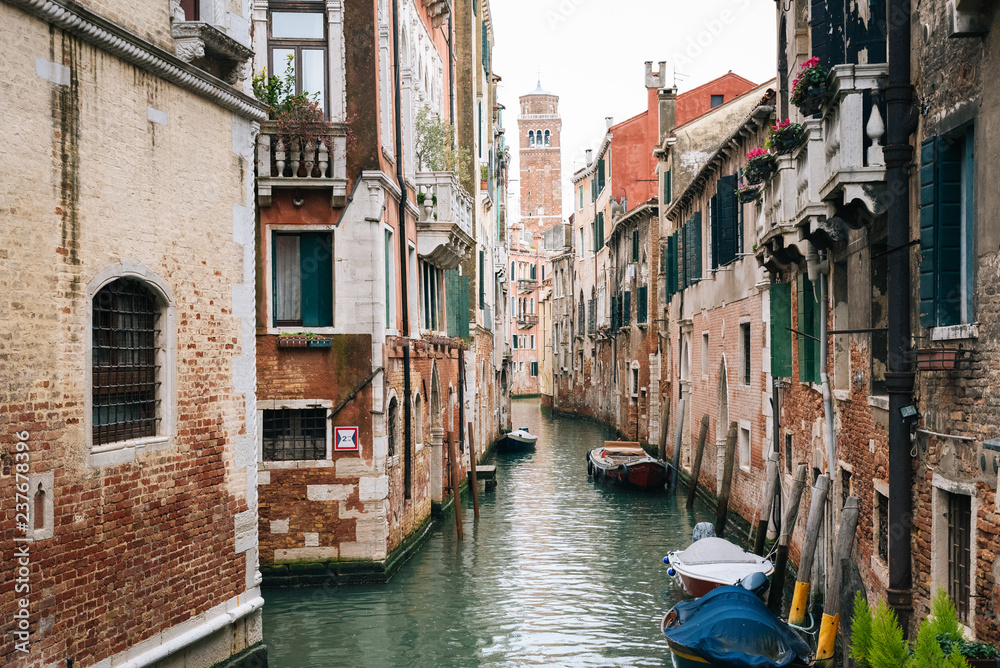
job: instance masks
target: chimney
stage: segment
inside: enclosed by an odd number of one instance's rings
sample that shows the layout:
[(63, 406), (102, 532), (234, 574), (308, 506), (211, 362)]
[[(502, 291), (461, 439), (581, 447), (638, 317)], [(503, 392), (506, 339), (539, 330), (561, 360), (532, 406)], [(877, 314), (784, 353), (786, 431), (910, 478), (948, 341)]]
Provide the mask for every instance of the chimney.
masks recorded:
[(671, 133), (676, 125), (676, 103), (677, 95), (676, 88), (661, 88), (657, 90), (659, 127), (659, 140), (660, 144), (668, 134)]
[(585, 152), (586, 161), (586, 165), (589, 166), (591, 165), (593, 160), (592, 153), (593, 153), (592, 149), (586, 149)]
[(606, 126), (606, 130), (610, 130), (613, 124), (614, 124), (613, 117), (607, 116), (609, 117), (605, 117)]
[(657, 89), (666, 87), (666, 62), (662, 61), (658, 62), (658, 73), (652, 72), (652, 61), (645, 61), (645, 86), (649, 89)]

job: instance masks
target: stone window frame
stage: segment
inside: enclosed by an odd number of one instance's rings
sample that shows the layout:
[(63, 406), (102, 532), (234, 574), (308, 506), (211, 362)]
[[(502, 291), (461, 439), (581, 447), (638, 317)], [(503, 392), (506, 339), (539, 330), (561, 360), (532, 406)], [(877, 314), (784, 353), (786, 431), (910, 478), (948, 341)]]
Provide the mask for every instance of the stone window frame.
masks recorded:
[[(86, 303), (85, 380), (84, 423), (87, 465), (96, 468), (127, 463), (134, 460), (138, 453), (172, 448), (175, 444), (177, 429), (177, 398), (176, 393), (177, 353), (176, 301), (167, 282), (154, 272), (139, 263), (125, 262), (104, 268), (88, 284), (86, 291)], [(157, 338), (157, 362), (161, 371), (157, 393), (159, 422), (157, 435), (97, 445), (93, 443), (93, 301), (98, 292), (115, 281), (124, 278), (135, 279), (145, 284), (156, 296), (160, 314), (160, 332)]]
[[(404, 418), (400, 415), (402, 403), (394, 387), (387, 393), (385, 404), (385, 430), (386, 452), (387, 459), (386, 464), (386, 469), (392, 469), (398, 466), (402, 460), (400, 453), (403, 443), (402, 430), (401, 425)], [(400, 426), (396, 435), (397, 437), (394, 442), (396, 452), (390, 456), (388, 450), (390, 431), (394, 426), (391, 422), (391, 415), (392, 405), (395, 400), (396, 406), (396, 419)]]
[[(743, 472), (748, 473), (752, 470), (752, 427), (749, 420), (739, 419), (738, 422), (737, 454), (739, 462), (739, 467)], [(746, 432), (746, 461), (744, 462), (742, 437), (744, 432)]]
[[(295, 468), (329, 468), (335, 464), (332, 458), (333, 448), (333, 427), (330, 412), (333, 406), (333, 401), (324, 399), (273, 399), (256, 401), (257, 439), (257, 454), (258, 470), (286, 469)], [(326, 453), (324, 459), (312, 460), (299, 460), (265, 461), (263, 457), (263, 415), (265, 410), (279, 410), (283, 409), (294, 410), (309, 409), (311, 408), (325, 408), (327, 412), (326, 433)]]
[(879, 479), (873, 479), (872, 506), (872, 553), (870, 564), (872, 572), (876, 577), (884, 586), (888, 586), (888, 567), (887, 562), (882, 560), (878, 553), (879, 527), (880, 522), (878, 497), (880, 495), (888, 499), (889, 497), (889, 487), (887, 482)]
[[(263, 268), (263, 292), (266, 297), (265, 321), (266, 333), (271, 335), (294, 334), (306, 331), (316, 334), (335, 334), (344, 333), (344, 328), (338, 326), (337, 309), (338, 302), (337, 295), (337, 228), (333, 225), (269, 224), (265, 224), (261, 240), (261, 253)], [(302, 325), (282, 326), (274, 326), (274, 313), (275, 305), (272, 297), (274, 293), (273, 232), (328, 232), (331, 236), (331, 246), (333, 258), (332, 267), (332, 326), (308, 327)]]
[[(970, 619), (975, 618), (977, 603), (976, 575), (977, 571), (977, 542), (978, 536), (977, 517), (982, 502), (976, 491), (976, 484), (959, 482), (944, 477), (939, 472), (934, 472), (931, 483), (932, 487), (932, 505), (930, 591), (935, 593), (939, 587), (948, 590), (948, 533), (947, 494), (970, 496), (970, 563), (969, 604)], [(959, 620), (966, 638), (975, 639), (975, 629), (963, 623)]]
[[(753, 386), (753, 329), (751, 316), (739, 316), (738, 327), (740, 332), (739, 343), (740, 352), (739, 365), (739, 381), (735, 386), (744, 390), (749, 389)], [(749, 332), (750, 343), (749, 350), (745, 349), (744, 325)], [(749, 358), (749, 367), (745, 367), (745, 364)]]
[(710, 330), (703, 330), (701, 337), (701, 377), (703, 381), (708, 380), (709, 376), (710, 339)]

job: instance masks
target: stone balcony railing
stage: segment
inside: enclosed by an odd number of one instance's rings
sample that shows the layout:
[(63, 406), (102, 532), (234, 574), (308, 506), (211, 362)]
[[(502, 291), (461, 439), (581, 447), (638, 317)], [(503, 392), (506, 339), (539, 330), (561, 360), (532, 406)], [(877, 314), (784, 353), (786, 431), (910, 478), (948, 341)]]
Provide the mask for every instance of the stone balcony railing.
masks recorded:
[(526, 314), (522, 314), (518, 316), (518, 322), (520, 327), (523, 328), (528, 329), (537, 325), (539, 321), (538, 315)]
[(831, 95), (819, 118), (809, 118), (802, 123), (807, 140), (791, 154), (778, 156), (778, 174), (765, 186), (763, 195), (764, 227), (758, 230), (758, 259), (765, 265), (784, 266), (805, 256), (805, 240), (821, 249), (846, 237), (847, 227), (858, 228), (868, 225), (875, 217), (885, 212), (885, 166), (882, 142), (885, 130), (877, 97), (887, 78), (887, 64), (858, 65), (836, 65), (831, 75)]
[(419, 215), (417, 225), (417, 251), (421, 258), (442, 269), (455, 269), (476, 244), (472, 236), (473, 214), (473, 200), (464, 189), (453, 172), (416, 172), (414, 182), (422, 203), (418, 203)]
[(533, 279), (518, 279), (518, 288), (521, 293), (529, 293), (534, 291), (538, 286), (537, 280)]
[(493, 254), (494, 272), (501, 285), (506, 285), (508, 278), (507, 273), (508, 271), (507, 266), (509, 261), (506, 247), (500, 243), (493, 246)]
[(273, 187), (304, 189), (327, 188), (331, 189), (331, 207), (343, 207), (346, 202), (348, 180), (346, 172), (347, 126), (339, 123), (333, 123), (314, 139), (307, 142), (297, 139), (282, 138), (274, 121), (263, 123), (258, 139), (257, 154), (258, 180), (258, 203), (262, 206), (270, 206)]

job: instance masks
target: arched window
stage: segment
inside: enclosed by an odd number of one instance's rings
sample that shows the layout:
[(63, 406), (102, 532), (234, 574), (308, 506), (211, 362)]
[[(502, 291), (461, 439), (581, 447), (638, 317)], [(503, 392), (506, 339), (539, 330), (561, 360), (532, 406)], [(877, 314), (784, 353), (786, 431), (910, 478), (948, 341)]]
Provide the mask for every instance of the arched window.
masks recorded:
[(396, 455), (397, 449), (399, 424), (398, 405), (396, 398), (392, 397), (389, 404), (387, 423), (387, 456), (391, 459)]
[(528, 142), (529, 146), (534, 146), (535, 144), (535, 134), (533, 130), (529, 130), (528, 135)]
[(532, 297), (530, 300), (530, 309), (529, 313), (534, 315), (535, 311), (535, 305), (534, 300)]
[(147, 284), (135, 278), (119, 278), (100, 289), (94, 296), (92, 304), (92, 430), (93, 444), (98, 445), (159, 435), (160, 414), (160, 353), (163, 348), (161, 333), (166, 324), (159, 321), (164, 304)]
[(544, 143), (545, 147), (550, 145), (550, 131), (545, 129), (544, 134)]

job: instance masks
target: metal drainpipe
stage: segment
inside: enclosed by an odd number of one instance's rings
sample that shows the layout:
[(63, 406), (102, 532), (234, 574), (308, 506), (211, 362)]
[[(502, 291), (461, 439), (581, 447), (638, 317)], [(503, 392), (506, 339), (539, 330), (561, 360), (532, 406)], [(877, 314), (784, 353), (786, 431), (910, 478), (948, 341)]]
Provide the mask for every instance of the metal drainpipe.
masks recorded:
[(911, 534), (912, 510), (911, 469), (912, 463), (909, 425), (901, 416), (901, 409), (912, 402), (914, 374), (905, 354), (911, 343), (911, 301), (910, 254), (906, 249), (910, 240), (910, 191), (908, 169), (912, 160), (913, 150), (909, 142), (910, 124), (908, 117), (912, 109), (913, 89), (910, 79), (911, 37), (911, 0), (891, 0), (888, 4), (888, 84), (885, 90), (887, 109), (886, 181), (889, 200), (887, 215), (888, 247), (891, 252), (887, 256), (888, 291), (888, 370), (885, 375), (889, 399), (889, 510), (888, 555), (889, 583), (886, 600), (895, 611), (903, 629), (907, 630), (912, 609)]
[(408, 304), (408, 266), (406, 235), (406, 209), (408, 194), (404, 178), (402, 132), (401, 75), (400, 69), (402, 60), (399, 49), (399, 31), (398, 0), (393, 0), (392, 6), (393, 18), (394, 81), (395, 89), (395, 149), (397, 183), (401, 191), (398, 210), (399, 248), (401, 276), (402, 306), (402, 330), (404, 385), (404, 498), (411, 498), (411, 406), (410, 402), (411, 386)]

